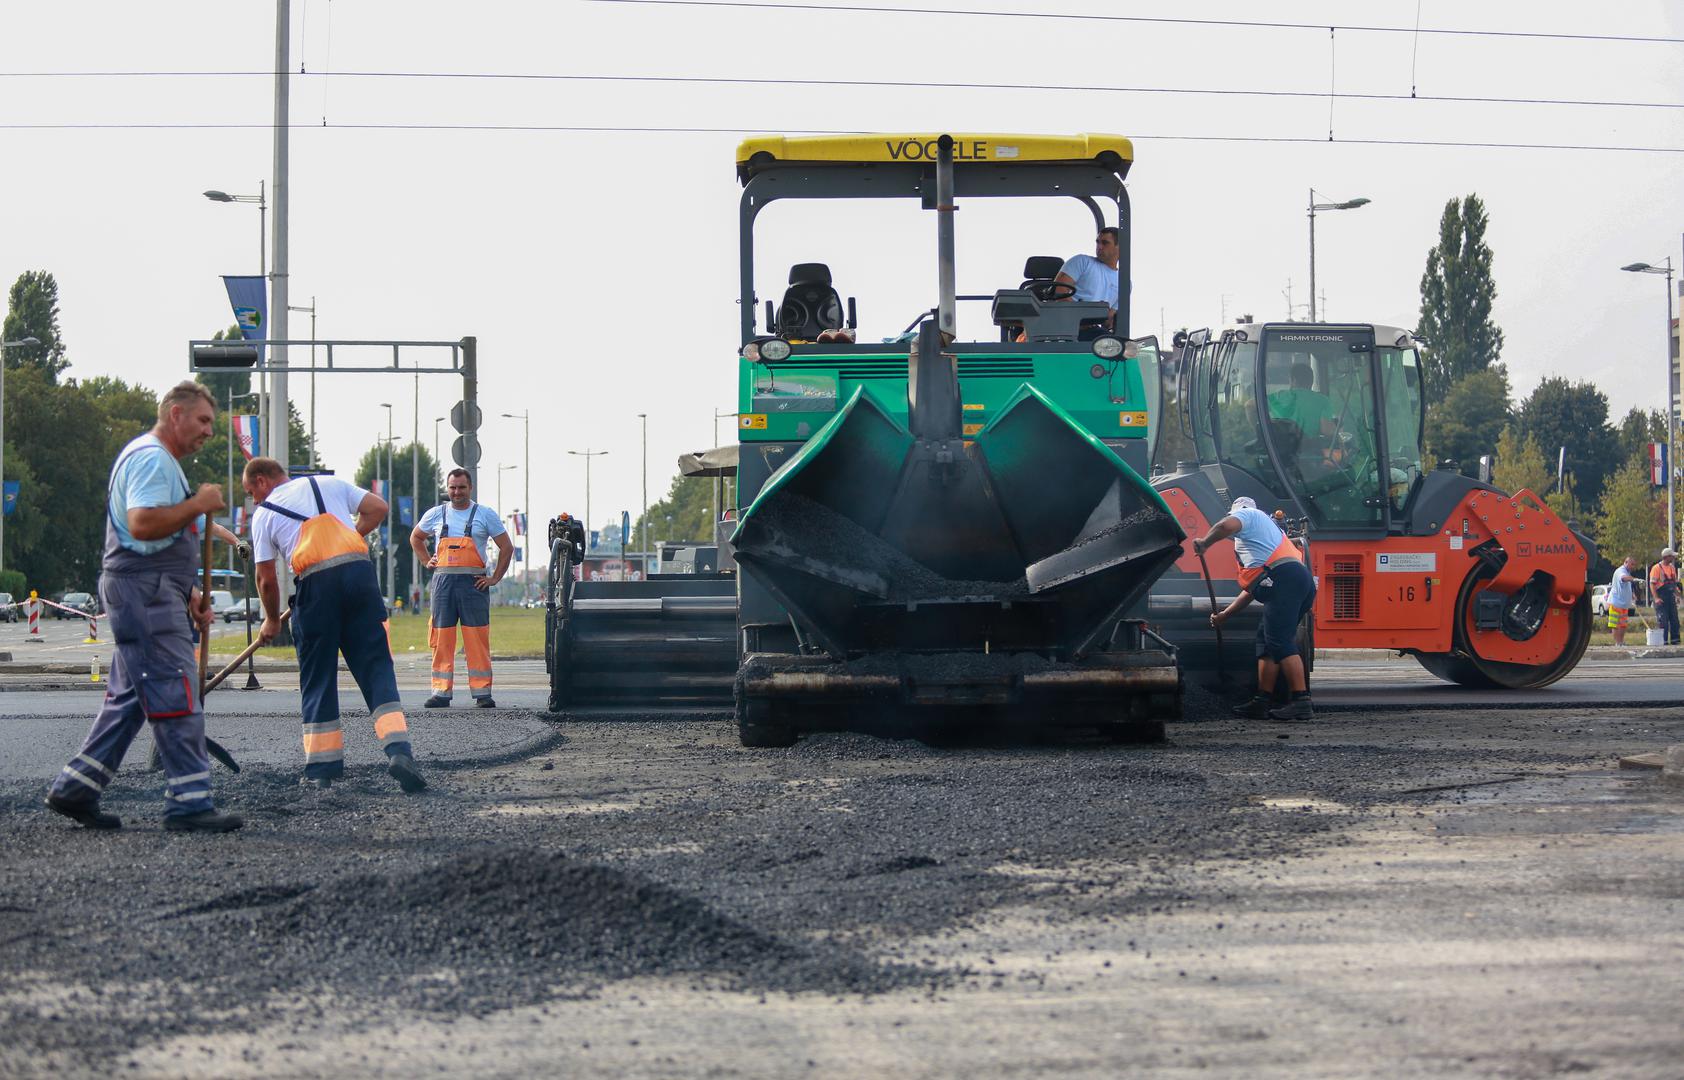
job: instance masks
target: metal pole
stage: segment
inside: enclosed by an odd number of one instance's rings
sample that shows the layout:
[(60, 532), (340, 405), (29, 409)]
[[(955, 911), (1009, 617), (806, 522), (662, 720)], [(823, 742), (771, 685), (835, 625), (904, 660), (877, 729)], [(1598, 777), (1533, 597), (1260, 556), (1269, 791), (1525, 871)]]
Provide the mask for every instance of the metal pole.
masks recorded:
[[(256, 443), (252, 451), (257, 455), (269, 455), (267, 376), (266, 370), (258, 375), (257, 398), (259, 423)], [(267, 237), (267, 210), (265, 180), (259, 180), (260, 237), (260, 276), (267, 284), (269, 280), (266, 249)], [(263, 327), (263, 333), (268, 336), (270, 327)]]
[[(412, 523), (419, 523), (419, 372), (415, 373), (414, 410), (410, 454), (412, 459), (411, 518)], [(419, 596), (420, 572), (419, 559), (411, 547), (411, 559), (412, 565), (410, 597), (414, 598)], [(418, 602), (414, 608), (419, 609)]]
[(1317, 315), (1316, 307), (1315, 258), (1315, 193), (1311, 188), (1309, 200), (1309, 251), (1310, 255), (1309, 270), (1310, 275), (1309, 288), (1310, 293), (1309, 310), (1309, 321), (1315, 323)]
[[(461, 338), (464, 413), (470, 416), (477, 409), (477, 337), (470, 337)], [(463, 464), (469, 474), (471, 489), (478, 491), (478, 476), (477, 461)], [(477, 427), (473, 431), (477, 436)]]
[(393, 410), (388, 408), (387, 464), (387, 486), (392, 505), (388, 512), (387, 521), (386, 551), (388, 598), (388, 610), (395, 609), (396, 590), (395, 563), (396, 524), (393, 515), (396, 506), (394, 445), (393, 428)]
[(1672, 350), (1673, 294), (1673, 263), (1668, 255), (1665, 261), (1665, 284), (1667, 296), (1667, 317), (1664, 326), (1667, 375), (1667, 390), (1666, 399), (1668, 426), (1667, 489), (1668, 547), (1676, 550), (1675, 480), (1676, 418)]
[(532, 524), (530, 490), (530, 431), (529, 410), (523, 411), (524, 439), (524, 504), (522, 512), (525, 516), (522, 533), (523, 552), (522, 580), (520, 593), (523, 603), (526, 599), (527, 589), (530, 578), (530, 558), (532, 546)]
[[(232, 423), (233, 417), (233, 396), (231, 385), (227, 391), (227, 408), (225, 414), (225, 422), (228, 434), (227, 471), (228, 482), (227, 497), (231, 526), (233, 522), (233, 446), (235, 439)], [(232, 544), (228, 548), (228, 566), (231, 572), (235, 569), (235, 554)]]
[(317, 326), (316, 298), (312, 296), (310, 305), (311, 331), (310, 413), (309, 418), (310, 463), (314, 468), (319, 461), (319, 455), (317, 451), (315, 418), (316, 414), (316, 359), (317, 355), (315, 341), (317, 337)]
[[(938, 141), (938, 152), (936, 172), (936, 205), (938, 233), (938, 327), (951, 341), (956, 335), (956, 264), (954, 230), (954, 208), (953, 141), (950, 135), (942, 135)], [(936, 357), (923, 357), (926, 363), (933, 361)]]
[(642, 567), (645, 578), (648, 573), (648, 504), (647, 477), (647, 414), (638, 414), (642, 424), (642, 512), (641, 519), (642, 529), (639, 549), (642, 554)]
[[(273, 184), (276, 198), (273, 228), (274, 272), (271, 281), (271, 336), (281, 341), (288, 337), (288, 232), (289, 68), (290, 0), (276, 0), (276, 58), (275, 71)], [(270, 361), (275, 370), (271, 388), (270, 413), (271, 455), (286, 468), (290, 462), (286, 346), (275, 346)]]
[(4, 570), (4, 406), (5, 346), (0, 343), (0, 570)]

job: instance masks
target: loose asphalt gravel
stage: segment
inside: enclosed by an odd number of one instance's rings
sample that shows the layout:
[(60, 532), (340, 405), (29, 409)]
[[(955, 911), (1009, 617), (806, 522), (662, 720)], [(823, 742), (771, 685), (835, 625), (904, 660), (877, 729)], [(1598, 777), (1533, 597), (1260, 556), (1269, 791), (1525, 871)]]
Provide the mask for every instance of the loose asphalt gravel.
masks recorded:
[[(1040, 929), (1123, 926), (1237, 898), (1234, 869), (1263, 881), (1272, 866), (1351, 843), (1354, 829), (1379, 806), (1428, 806), (1496, 777), (1563, 777), (1586, 767), (1609, 736), (1647, 743), (1681, 726), (1673, 713), (1606, 718), (1594, 736), (1575, 718), (1512, 712), (1456, 723), (1406, 714), (1325, 734), (1313, 725), (1239, 725), (1206, 700), (1207, 720), (1182, 724), (1165, 746), (1115, 748), (1097, 740), (975, 741), (938, 747), (845, 734), (809, 737), (786, 751), (743, 751), (726, 716), (589, 718), (557, 723), (558, 741), (519, 760), (432, 769), (430, 791), (406, 798), (377, 766), (361, 765), (326, 793), (299, 788), (293, 768), (258, 766), (215, 777), (220, 804), (247, 817), (246, 830), (225, 836), (176, 836), (158, 829), (156, 779), (125, 771), (104, 801), (128, 826), (118, 833), (87, 833), (39, 809), (43, 783), (9, 783), (0, 795), (0, 1076), (105, 1076), (165, 1047), (234, 1038), (261, 1075), (263, 1055), (307, 1046), (327, 1027), (361, 1031), (370, 1052), (401, 1047), (396, 1025), (492, 1017), (532, 1008), (535, 1032), (549, 1013), (657, 979), (683, 993), (808, 1000), (940, 1003), (1007, 986), (1045, 989), (1059, 982), (1067, 944), (1010, 965), (970, 944), (978, 930), (1030, 911)], [(1297, 813), (1267, 803), (1285, 791), (1308, 800)], [(440, 1069), (459, 1072), (465, 1059), (441, 1050)]]

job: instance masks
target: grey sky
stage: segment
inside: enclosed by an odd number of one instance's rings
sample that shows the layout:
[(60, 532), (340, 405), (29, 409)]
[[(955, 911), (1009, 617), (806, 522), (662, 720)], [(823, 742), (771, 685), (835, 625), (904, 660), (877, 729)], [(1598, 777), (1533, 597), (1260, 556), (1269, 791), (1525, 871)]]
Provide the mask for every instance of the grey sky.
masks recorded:
[[(1594, 378), (1619, 415), (1632, 406), (1659, 407), (1664, 388), (1662, 279), (1618, 272), (1623, 263), (1681, 258), (1684, 154), (1194, 141), (1166, 136), (1327, 137), (1329, 100), (1093, 91), (725, 86), (661, 83), (324, 77), (320, 72), (377, 71), (869, 79), (1327, 91), (1332, 58), (1340, 91), (1409, 94), (1412, 62), (1419, 94), (1684, 102), (1684, 45), (1340, 32), (1226, 28), (986, 17), (690, 8), (616, 4), (294, 0), (294, 123), (292, 171), (292, 302), (319, 301), (321, 337), (480, 338), (486, 424), (481, 498), (495, 502), (495, 465), (521, 462), (520, 425), (497, 414), (533, 409), (534, 519), (584, 507), (583, 468), (565, 449), (609, 449), (594, 465), (592, 509), (598, 526), (639, 505), (638, 411), (650, 413), (650, 497), (664, 493), (677, 454), (712, 442), (715, 411), (735, 408), (735, 134), (360, 130), (319, 125), (380, 123), (1008, 132), (1114, 132), (1136, 139), (1133, 320), (1138, 334), (1248, 314), (1276, 319), (1307, 299), (1306, 196), (1311, 185), (1331, 199), (1367, 196), (1371, 206), (1318, 217), (1318, 282), (1331, 317), (1415, 325), (1420, 274), (1446, 199), (1477, 191), (1489, 208), (1505, 359), (1519, 396), (1549, 374)], [(200, 191), (253, 192), (270, 170), (270, 132), (259, 129), (5, 130), (0, 172), (0, 279), (40, 267), (57, 275), (72, 375), (114, 374), (161, 389), (185, 373), (185, 344), (232, 321), (217, 274), (256, 272), (257, 210), (209, 203)], [(273, 61), (272, 2), (66, 3), (0, 9), (6, 71), (265, 71)], [(933, 295), (933, 219), (910, 207), (804, 205), (764, 214), (758, 289), (775, 298), (791, 261), (828, 261), (844, 294), (858, 297), (864, 338), (897, 333)], [(1684, 110), (1341, 100), (1332, 109), (1337, 138), (1684, 146)], [(0, 124), (268, 124), (271, 80), (246, 78), (5, 78)], [(961, 293), (1014, 285), (1025, 255), (1089, 251), (1092, 225), (1079, 206), (971, 207), (958, 219)], [(1421, 26), (1684, 37), (1684, 13), (1665, 3), (1420, 3)], [(318, 380), (318, 430), (328, 464), (347, 471), (386, 425), (378, 401), (396, 401), (398, 429), (410, 430), (411, 384), (372, 375)], [(1413, 26), (1416, 3), (1131, 4), (1065, 0), (1017, 10)], [(422, 382), (422, 439), (427, 444), (459, 385), (437, 376)], [(502, 511), (522, 504), (520, 472), (505, 475)], [(293, 399), (308, 411), (306, 380), (294, 378)]]

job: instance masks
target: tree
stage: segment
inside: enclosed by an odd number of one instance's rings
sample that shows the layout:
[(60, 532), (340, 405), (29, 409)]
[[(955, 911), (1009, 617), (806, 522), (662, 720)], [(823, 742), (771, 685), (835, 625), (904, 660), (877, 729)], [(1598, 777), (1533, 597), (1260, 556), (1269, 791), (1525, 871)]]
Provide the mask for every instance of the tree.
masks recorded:
[(1496, 290), (1492, 272), (1492, 252), (1483, 240), (1488, 221), (1483, 203), (1474, 193), (1459, 202), (1448, 200), (1441, 218), (1439, 241), (1429, 252), (1421, 287), (1420, 334), (1430, 343), (1424, 357), (1428, 401), (1442, 399), (1458, 379), (1498, 364), (1504, 335), (1490, 318)]
[(1457, 380), (1446, 395), (1429, 405), (1425, 425), (1425, 440), (1430, 460), (1456, 460), (1464, 474), (1474, 476), (1480, 456), (1496, 451), (1493, 433), (1501, 433), (1510, 423), (1511, 411), (1507, 373), (1499, 366), (1470, 373)]
[(8, 371), (28, 366), (42, 371), (50, 382), (56, 382), (59, 374), (69, 366), (60, 334), (57, 284), (52, 274), (46, 271), (27, 271), (19, 276), (10, 289), (7, 314), (3, 326), (3, 340), (17, 341), (30, 337), (37, 338), (39, 345), (16, 347), (4, 350), (4, 362)]
[[(649, 524), (648, 537), (651, 551), (656, 543), (668, 540), (713, 542), (713, 533), (709, 526), (713, 503), (713, 480), (705, 477), (687, 477), (681, 475), (673, 477), (667, 496), (649, 507), (647, 519)], [(642, 537), (642, 518), (634, 528), (634, 537)]]
[(1590, 382), (1568, 383), (1564, 377), (1546, 378), (1519, 406), (1515, 419), (1522, 433), (1533, 438), (1553, 467), (1560, 448), (1565, 448), (1566, 468), (1574, 478), (1579, 499), (1589, 507), (1598, 504), (1606, 478), (1623, 463), (1618, 435), (1608, 421), (1608, 398)]
[(1641, 461), (1629, 461), (1614, 473), (1603, 501), (1602, 511), (1597, 517), (1596, 540), (1603, 557), (1615, 564), (1628, 555), (1636, 556), (1641, 567), (1646, 567), (1656, 559), (1666, 540), (1665, 499), (1653, 493), (1648, 470)]
[(1493, 484), (1510, 495), (1524, 488), (1541, 495), (1553, 489), (1554, 483), (1548, 464), (1536, 440), (1528, 435), (1524, 437), (1514, 425), (1504, 428), (1497, 442), (1497, 458), (1493, 474)]
[(67, 586), (90, 590), (97, 576), (103, 546), (108, 472), (120, 447), (152, 425), (117, 424), (105, 404), (122, 414), (133, 405), (130, 395), (114, 393), (104, 405), (96, 395), (72, 381), (62, 386), (43, 368), (29, 366), (7, 374), (6, 398), (9, 474), (23, 482), (25, 468), (31, 475), (27, 487), (20, 487), (18, 529), (7, 528), (8, 565), (25, 572), (32, 587), (44, 592)]
[(1649, 442), (1667, 443), (1666, 419), (1663, 412), (1656, 410), (1646, 412), (1634, 407), (1623, 418), (1617, 430), (1617, 436), (1621, 460), (1646, 459)]
[[(412, 582), (411, 551), (408, 538), (421, 514), (438, 502), (442, 476), (430, 452), (418, 444), (393, 448), (393, 472), (391, 490), (382, 494), (392, 507), (387, 524), (372, 535), (384, 538), (390, 526), (394, 553), (394, 575), (397, 596), (407, 599)], [(375, 477), (385, 478), (388, 468), (385, 447), (379, 443), (363, 454), (353, 479), (358, 486), (372, 490)], [(401, 514), (399, 498), (411, 496), (412, 470), (418, 462), (421, 498), (413, 505), (417, 508), (406, 518)], [(376, 550), (381, 575), (384, 580), (384, 551)]]

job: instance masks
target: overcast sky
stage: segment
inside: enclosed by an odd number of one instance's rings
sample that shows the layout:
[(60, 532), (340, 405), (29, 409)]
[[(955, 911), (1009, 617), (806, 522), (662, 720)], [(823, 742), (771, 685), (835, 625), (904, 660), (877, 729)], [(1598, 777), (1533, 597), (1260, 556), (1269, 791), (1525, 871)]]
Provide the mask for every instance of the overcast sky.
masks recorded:
[[(533, 518), (584, 511), (584, 467), (567, 449), (610, 450), (593, 465), (592, 512), (598, 526), (640, 505), (639, 412), (648, 412), (650, 498), (665, 492), (678, 453), (712, 444), (714, 415), (735, 409), (737, 142), (745, 134), (819, 129), (1123, 134), (1136, 140), (1133, 320), (1138, 334), (1248, 314), (1279, 319), (1308, 298), (1306, 200), (1311, 186), (1330, 200), (1369, 197), (1367, 208), (1318, 216), (1318, 285), (1331, 318), (1415, 326), (1421, 272), (1446, 200), (1476, 191), (1489, 210), (1505, 360), (1519, 398), (1549, 374), (1596, 380), (1615, 411), (1660, 406), (1665, 386), (1662, 279), (1618, 272), (1624, 263), (1681, 258), (1684, 154), (1378, 145), (1360, 139), (1684, 147), (1684, 109), (1341, 99), (1329, 107), (1330, 76), (1343, 93), (1684, 103), (1684, 44), (1326, 30), (1326, 23), (1451, 29), (1684, 38), (1684, 7), (1658, 2), (1167, 3), (966, 1), (973, 10), (1295, 21), (1321, 28), (1194, 27), (1139, 22), (584, 2), (293, 0), (292, 113), (291, 301), (319, 304), (321, 338), (479, 339), (484, 412), (481, 498), (496, 502), (496, 465), (522, 463), (521, 424), (498, 414), (532, 409)], [(218, 275), (257, 271), (257, 209), (206, 201), (205, 188), (252, 194), (271, 172), (272, 79), (233, 77), (9, 77), (0, 82), (0, 280), (37, 268), (56, 275), (72, 376), (115, 375), (161, 389), (185, 375), (186, 342), (232, 322)], [(5, 72), (265, 72), (274, 62), (275, 5), (255, 0), (154, 4), (63, 1), (0, 6)], [(934, 299), (933, 218), (908, 206), (812, 204), (763, 214), (758, 289), (779, 296), (790, 261), (828, 261), (842, 294), (858, 296), (864, 340), (894, 334)], [(1015, 285), (1025, 255), (1089, 251), (1092, 220), (1073, 202), (976, 207), (958, 217), (961, 293)], [(320, 377), (315, 419), (326, 463), (347, 473), (395, 411), (399, 431), (411, 430), (413, 385), (387, 376)], [(704, 85), (699, 83), (355, 77), (335, 71), (876, 80), (1317, 93), (1307, 98), (1129, 91)], [(741, 129), (719, 133), (357, 129), (379, 124)], [(421, 383), (423, 443), (460, 388), (436, 375)], [(524, 505), (523, 471), (505, 473), (501, 510)], [(19, 125), (180, 125), (176, 127), (44, 129)], [(292, 398), (308, 414), (308, 380), (294, 376)], [(293, 315), (292, 337), (308, 335), (308, 316)]]

